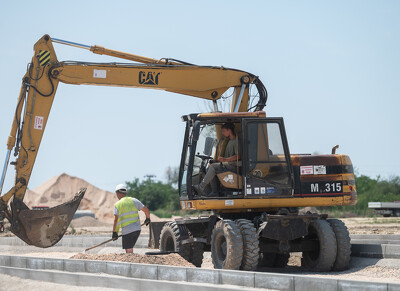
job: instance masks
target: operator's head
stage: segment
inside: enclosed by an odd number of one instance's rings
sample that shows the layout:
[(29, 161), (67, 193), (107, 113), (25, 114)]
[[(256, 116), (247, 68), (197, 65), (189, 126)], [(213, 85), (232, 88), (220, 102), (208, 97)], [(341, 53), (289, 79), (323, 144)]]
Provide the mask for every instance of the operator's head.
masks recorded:
[(235, 128), (234, 124), (230, 122), (227, 122), (223, 124), (221, 128), (221, 132), (224, 137), (230, 137), (231, 135), (235, 135)]
[(124, 184), (120, 184), (116, 186), (115, 191), (116, 194), (119, 200), (126, 196), (127, 192), (127, 189), (125, 185)]

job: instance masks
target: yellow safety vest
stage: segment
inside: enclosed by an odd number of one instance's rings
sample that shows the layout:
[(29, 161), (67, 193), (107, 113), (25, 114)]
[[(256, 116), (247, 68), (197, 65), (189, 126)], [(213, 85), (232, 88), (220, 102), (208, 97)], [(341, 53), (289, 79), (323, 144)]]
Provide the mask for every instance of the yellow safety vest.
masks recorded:
[(120, 229), (127, 226), (140, 220), (139, 217), (138, 210), (135, 205), (133, 200), (132, 197), (125, 197), (121, 199), (115, 204), (115, 206), (119, 212), (118, 219), (116, 229), (115, 231), (118, 233)]

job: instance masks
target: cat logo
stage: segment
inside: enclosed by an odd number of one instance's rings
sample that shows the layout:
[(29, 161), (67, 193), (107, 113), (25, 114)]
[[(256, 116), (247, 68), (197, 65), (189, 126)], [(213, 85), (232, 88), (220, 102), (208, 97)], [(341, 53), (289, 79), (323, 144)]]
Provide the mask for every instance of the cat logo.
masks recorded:
[(139, 74), (139, 84), (150, 85), (158, 85), (160, 72), (148, 72), (140, 71)]

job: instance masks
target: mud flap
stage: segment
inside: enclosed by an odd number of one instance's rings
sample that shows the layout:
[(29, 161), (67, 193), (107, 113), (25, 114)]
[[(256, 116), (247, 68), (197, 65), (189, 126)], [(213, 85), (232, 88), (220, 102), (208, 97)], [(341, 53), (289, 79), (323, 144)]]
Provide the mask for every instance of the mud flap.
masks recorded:
[(73, 199), (60, 205), (44, 210), (31, 210), (20, 200), (14, 200), (11, 204), (12, 216), (11, 227), (11, 231), (17, 236), (29, 245), (32, 245), (43, 248), (51, 247), (61, 240), (67, 229), (86, 191), (86, 188), (82, 188), (78, 193), (76, 193)]

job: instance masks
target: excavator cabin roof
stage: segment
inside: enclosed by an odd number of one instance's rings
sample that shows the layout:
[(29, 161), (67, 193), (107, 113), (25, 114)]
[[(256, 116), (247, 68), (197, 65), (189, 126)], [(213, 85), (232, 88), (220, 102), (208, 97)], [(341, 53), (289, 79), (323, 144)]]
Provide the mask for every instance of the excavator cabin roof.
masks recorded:
[(233, 119), (257, 118), (265, 118), (266, 116), (266, 112), (264, 111), (257, 111), (255, 112), (229, 112), (225, 113), (221, 112), (201, 113), (200, 114), (196, 113), (191, 114), (182, 116), (182, 121), (187, 122), (185, 121), (192, 120), (215, 120), (222, 119), (224, 120), (232, 118)]

